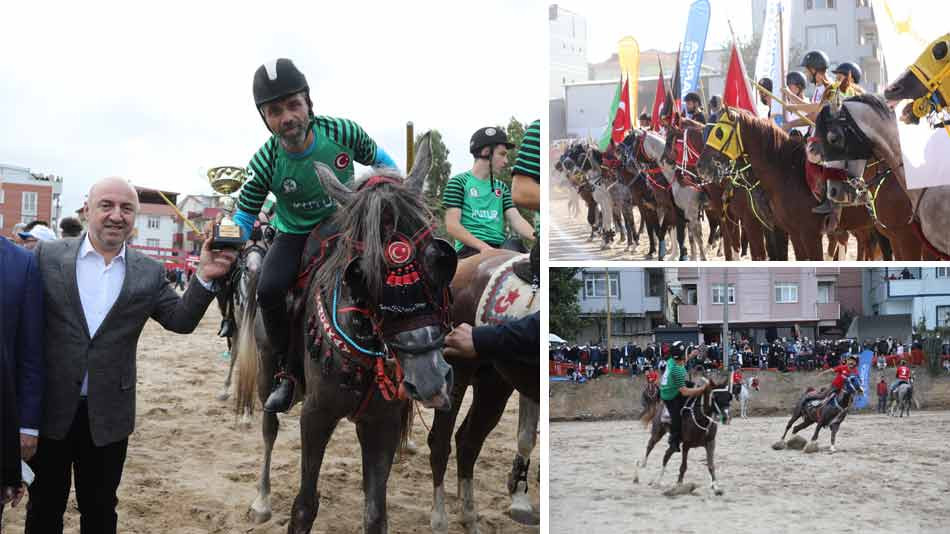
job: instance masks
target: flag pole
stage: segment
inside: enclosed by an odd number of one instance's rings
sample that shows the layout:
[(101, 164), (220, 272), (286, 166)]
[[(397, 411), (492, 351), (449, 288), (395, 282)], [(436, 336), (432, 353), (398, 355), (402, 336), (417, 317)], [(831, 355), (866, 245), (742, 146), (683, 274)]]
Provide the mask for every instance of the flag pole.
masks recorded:
[[(779, 1), (778, 8), (778, 25), (779, 47), (779, 52), (780, 60), (779, 67), (780, 79), (773, 85), (777, 87), (786, 87), (786, 70), (784, 53), (783, 20), (783, 10), (782, 3)], [(783, 126), (785, 117), (783, 115), (782, 120)], [(783, 111), (786, 109), (783, 105)]]
[[(761, 91), (767, 94), (781, 104), (786, 109), (789, 105), (783, 100), (767, 89), (758, 84), (756, 81), (749, 78), (748, 80), (757, 88)], [(802, 112), (795, 110), (792, 111), (798, 115), (798, 116), (807, 122), (810, 126), (814, 127), (815, 123), (804, 114)]]

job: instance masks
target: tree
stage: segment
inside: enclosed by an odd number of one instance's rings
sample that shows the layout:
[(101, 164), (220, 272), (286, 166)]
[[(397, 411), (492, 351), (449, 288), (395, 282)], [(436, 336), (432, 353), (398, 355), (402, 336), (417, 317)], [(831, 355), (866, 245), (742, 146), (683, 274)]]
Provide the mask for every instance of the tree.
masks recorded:
[[(444, 209), (442, 205), (442, 197), (444, 189), (451, 175), (451, 164), (448, 160), (449, 150), (445, 145), (439, 132), (433, 128), (430, 139), (431, 155), (432, 159), (430, 169), (425, 181), (424, 192), (424, 198), (427, 205), (436, 217), (438, 226), (437, 236), (447, 237), (444, 225)], [(421, 139), (422, 135), (418, 135), (415, 141), (417, 146)]]
[[(754, 75), (755, 66), (761, 39), (761, 35), (753, 35), (750, 39), (744, 40), (740, 37), (736, 36), (736, 42), (739, 48), (740, 55), (744, 64), (747, 73), (750, 77)], [(730, 40), (723, 43), (721, 47), (728, 52), (721, 56), (721, 62), (720, 69), (724, 76), (728, 71), (729, 64), (731, 57), (731, 50), (733, 42)]]
[[(505, 128), (509, 142), (517, 148), (508, 151), (506, 168), (494, 177), (503, 181), (508, 185), (510, 191), (512, 180), (512, 175), (511, 171), (516, 162), (518, 149), (522, 142), (527, 125), (518, 121), (515, 117), (511, 117), (507, 128)], [(527, 220), (532, 223), (537, 214), (529, 209), (517, 208), (521, 214)]]
[(584, 268), (550, 268), (549, 273), (550, 282), (549, 291), (549, 316), (550, 332), (558, 335), (567, 340), (575, 339), (579, 332), (588, 323), (579, 316), (581, 312), (578, 300), (578, 294), (583, 286), (583, 281), (575, 277), (584, 271)]

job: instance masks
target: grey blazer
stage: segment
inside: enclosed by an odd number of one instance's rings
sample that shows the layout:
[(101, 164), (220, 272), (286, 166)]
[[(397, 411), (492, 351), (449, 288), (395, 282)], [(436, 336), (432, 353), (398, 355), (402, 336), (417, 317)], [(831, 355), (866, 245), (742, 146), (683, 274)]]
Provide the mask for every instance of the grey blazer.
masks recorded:
[(126, 249), (126, 273), (119, 296), (94, 336), (89, 335), (77, 284), (76, 263), (83, 236), (78, 238), (40, 243), (37, 249), (39, 268), (44, 281), (46, 320), (45, 354), (47, 366), (47, 384), (41, 435), (53, 439), (66, 439), (77, 410), (83, 378), (88, 370), (88, 412), (92, 440), (97, 447), (127, 438), (133, 432), (135, 419), (136, 354), (138, 339), (147, 320), (152, 317), (165, 328), (178, 333), (190, 333), (195, 329), (214, 296), (194, 278), (181, 298), (165, 280), (163, 265), (130, 248)]

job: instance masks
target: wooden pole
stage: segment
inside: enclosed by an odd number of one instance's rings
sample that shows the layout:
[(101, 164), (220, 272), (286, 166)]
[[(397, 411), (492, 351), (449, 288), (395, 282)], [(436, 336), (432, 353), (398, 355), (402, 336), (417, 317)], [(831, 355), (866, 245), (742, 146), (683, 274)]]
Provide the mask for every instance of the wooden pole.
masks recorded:
[(196, 234), (201, 235), (204, 233), (196, 227), (177, 207), (177, 206), (166, 197), (162, 191), (155, 189), (151, 189), (158, 193), (161, 197), (176, 213)]
[(406, 125), (406, 153), (407, 157), (406, 162), (406, 172), (407, 176), (411, 169), (414, 158), (414, 125), (410, 120)]

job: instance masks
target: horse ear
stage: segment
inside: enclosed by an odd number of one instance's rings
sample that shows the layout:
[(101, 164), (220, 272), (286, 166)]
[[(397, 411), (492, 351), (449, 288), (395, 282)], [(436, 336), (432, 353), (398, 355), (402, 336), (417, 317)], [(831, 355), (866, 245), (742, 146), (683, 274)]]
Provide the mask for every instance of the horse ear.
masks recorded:
[(421, 138), (417, 145), (412, 168), (406, 180), (406, 188), (417, 193), (421, 193), (424, 182), (430, 170), (432, 160), (431, 153), (431, 141), (432, 131), (427, 131)]
[(318, 180), (321, 186), (327, 194), (342, 206), (348, 205), (352, 199), (354, 195), (353, 191), (344, 184), (340, 182), (333, 171), (326, 165), (320, 162), (315, 162), (314, 165)]

